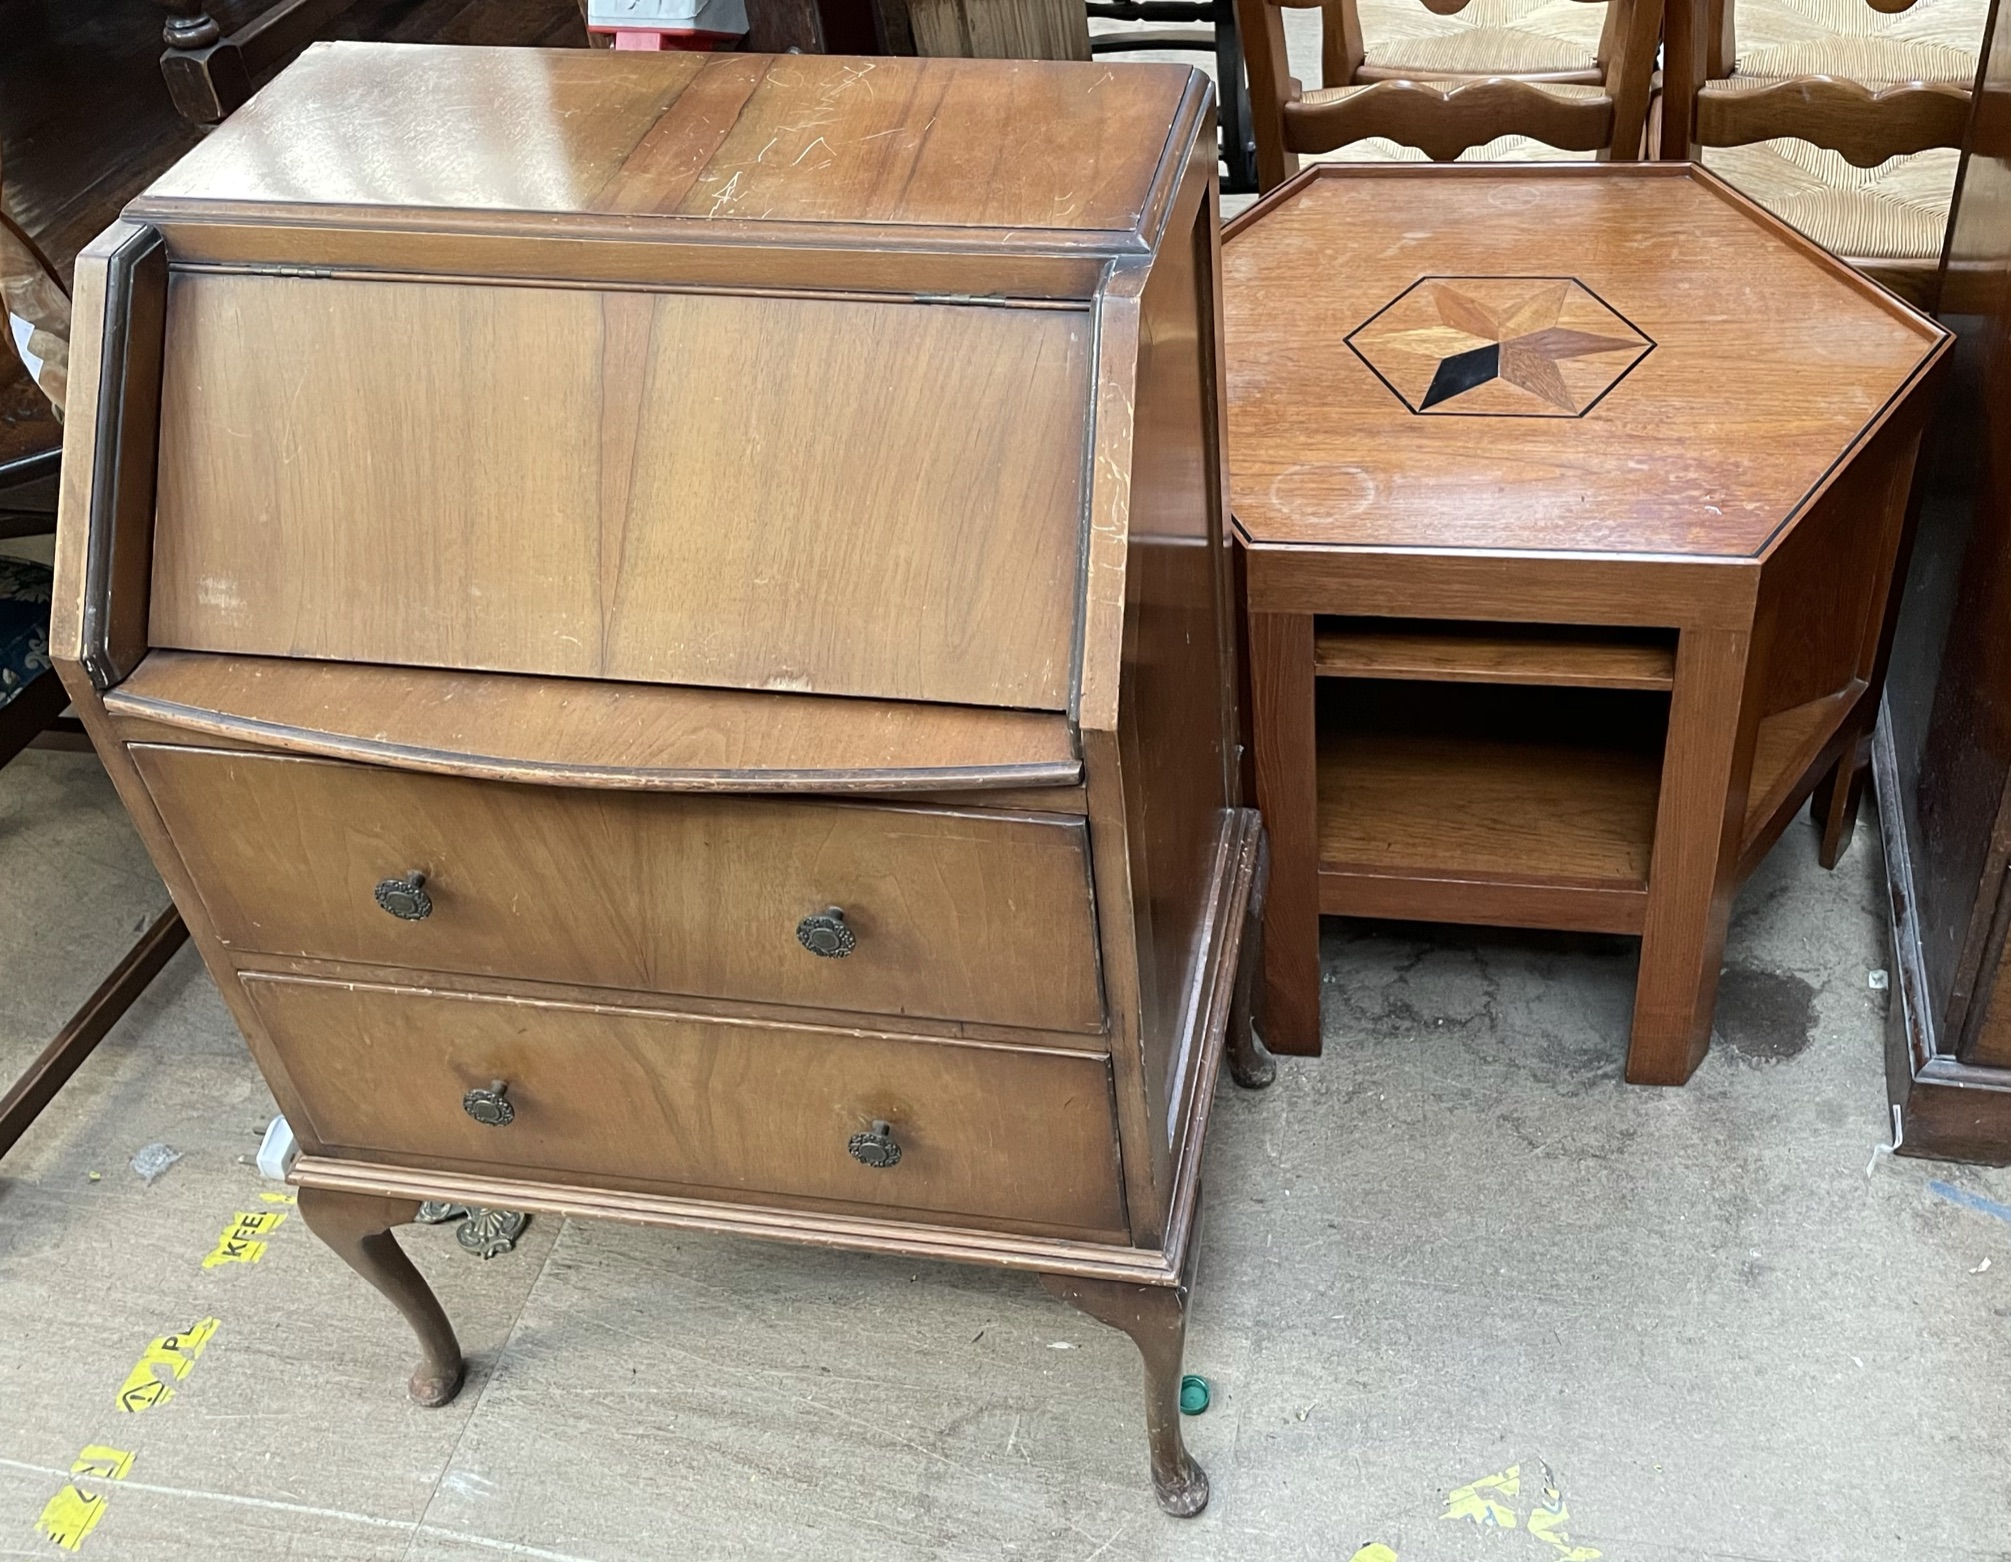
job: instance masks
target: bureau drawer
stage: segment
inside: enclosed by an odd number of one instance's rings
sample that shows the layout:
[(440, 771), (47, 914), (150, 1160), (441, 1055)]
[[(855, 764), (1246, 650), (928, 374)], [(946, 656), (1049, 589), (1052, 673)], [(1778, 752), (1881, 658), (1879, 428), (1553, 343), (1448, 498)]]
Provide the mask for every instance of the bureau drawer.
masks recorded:
[[(815, 1199), (1108, 1233), (1124, 1227), (1107, 1060), (1090, 1056), (474, 995), (248, 975), (242, 979), (322, 1142), (345, 1151), (522, 1172)], [(896, 1164), (875, 1168), (853, 1157), (849, 1141), (883, 1120), (900, 1152)], [(501, 1082), (512, 1120), (498, 1127), (478, 1122), (463, 1105), (468, 1092)]]
[[(318, 760), (137, 744), (131, 750), (225, 944), (247, 952), (1091, 1033), (1103, 1028), (1085, 830), (1082, 821), (1035, 815), (491, 783)], [(386, 912), (375, 891), (418, 871), (431, 909), (417, 921)], [(853, 939), (848, 954), (819, 956), (816, 917), (838, 907), (844, 931), (827, 930), (825, 946)]]

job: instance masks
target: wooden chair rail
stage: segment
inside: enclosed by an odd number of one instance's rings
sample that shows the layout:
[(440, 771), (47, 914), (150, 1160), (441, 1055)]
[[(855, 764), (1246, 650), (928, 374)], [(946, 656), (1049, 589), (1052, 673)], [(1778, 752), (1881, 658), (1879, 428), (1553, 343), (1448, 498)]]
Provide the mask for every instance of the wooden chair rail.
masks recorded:
[[(1467, 8), (1472, 0), (1420, 0), (1426, 9), (1438, 15), (1445, 16), (1456, 15)], [(1577, 3), (1604, 3), (1604, 0), (1577, 0)], [(1904, 0), (1904, 4), (1911, 5), (1915, 0)]]
[(0, 1157), (8, 1152), (185, 941), (188, 933), (173, 905), (164, 910), (105, 980), (27, 1069), (0, 1097)]
[[(1429, 81), (1439, 80), (1471, 82), (1483, 78), (1448, 71), (1441, 73), (1396, 66), (1381, 66), (1361, 62), (1350, 74), (1358, 85), (1390, 80)], [(1511, 79), (1538, 84), (1604, 86), (1604, 72), (1598, 68), (1541, 72), (1519, 72)]]
[(1698, 91), (1695, 108), (1696, 139), (1707, 146), (1732, 146), (1792, 136), (1832, 150), (1857, 166), (1869, 168), (1897, 155), (1962, 144), (1970, 112), (1970, 94), (1965, 88), (1949, 83), (1910, 83), (1876, 89), (1838, 78), (1819, 76), (1776, 81), (1756, 86), (1733, 81), (1708, 83)]
[(1360, 87), (1317, 90), (1283, 106), (1287, 146), (1296, 153), (1323, 153), (1371, 136), (1382, 136), (1419, 148), (1435, 161), (1448, 161), (1505, 133), (1505, 121), (1517, 132), (1563, 150), (1601, 150), (1612, 140), (1615, 106), (1610, 95), (1591, 89), (1567, 90), (1514, 78), (1496, 77), (1476, 81), (1386, 80)]
[[(1309, 7), (1308, 0), (1240, 0), (1261, 188), (1269, 192), (1297, 172), (1299, 154), (1329, 152), (1353, 142), (1381, 136), (1418, 148), (1435, 161), (1447, 161), (1505, 135), (1522, 135), (1564, 151), (1595, 151), (1604, 159), (1634, 160), (1642, 155), (1654, 63), (1662, 29), (1663, 0), (1612, 0), (1595, 66), (1564, 60), (1543, 71), (1451, 72), (1368, 63), (1360, 16), (1350, 0), (1322, 3), (1321, 88), (1307, 92), (1290, 73), (1281, 11)], [(1461, 11), (1471, 0), (1425, 0), (1441, 16)]]

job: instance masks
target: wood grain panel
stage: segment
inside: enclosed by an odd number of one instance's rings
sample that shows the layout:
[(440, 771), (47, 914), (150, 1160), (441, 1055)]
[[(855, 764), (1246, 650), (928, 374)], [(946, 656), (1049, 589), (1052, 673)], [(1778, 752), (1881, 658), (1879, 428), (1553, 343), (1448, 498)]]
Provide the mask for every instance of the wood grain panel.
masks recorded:
[(1056, 788), (1055, 808), (1081, 810), (1065, 795), (1082, 773), (1065, 716), (1007, 710), (479, 673), (156, 651), (106, 701), (126, 729), (176, 741), (224, 739), (288, 752), (391, 764), (399, 768), (507, 781), (629, 789), (835, 792), (950, 791), (961, 788)]
[[(1321, 871), (1608, 890), (1646, 891), (1653, 838), (1659, 766), (1653, 754), (1567, 742), (1518, 741), (1329, 729), (1320, 744), (1319, 851)], [(1446, 920), (1469, 920), (1447, 911)]]
[[(312, 49), (147, 191), (143, 209), (163, 218), (222, 207), (323, 207), (319, 220), (350, 226), (362, 206), (463, 225), (485, 214), (523, 230), (540, 226), (528, 214), (599, 212), (696, 219), (720, 229), (737, 220), (990, 230), (991, 243), (1050, 247), (1063, 235), (1136, 231), (1182, 169), (1160, 167), (1169, 138), (1184, 146), (1200, 110), (1201, 73), (1179, 65), (1106, 66), (1071, 62), (618, 53), (343, 44)], [(707, 113), (677, 109), (691, 95), (707, 100)]]
[(1201, 995), (1199, 976), (1209, 952), (1204, 934), (1232, 792), (1233, 719), (1220, 587), (1223, 568), (1222, 474), (1209, 433), (1220, 412), (1214, 316), (1214, 157), (1209, 147), (1193, 168), (1176, 210), (1177, 229), (1162, 249), (1140, 298), (1118, 735), (1130, 855), (1130, 888), (1140, 966), (1140, 1018), (1149, 1104), (1170, 1146), (1193, 1061), (1183, 1049), (1202, 1040), (1190, 1012)]
[(1090, 60), (1090, 38), (1085, 7), (1060, 0), (911, 0), (910, 15), (918, 53), (926, 56), (1016, 59)]
[(1762, 714), (1771, 715), (1836, 692), (1851, 683), (1876, 683), (1882, 670), (1878, 658), (1896, 562), (1907, 534), (1908, 504), (1920, 434), (1919, 417), (1899, 417), (1887, 425), (1792, 531), (1769, 551), (1758, 611), (1775, 623)]
[[(1067, 707), (1080, 566), (1081, 482), (1089, 318), (1076, 311), (327, 280), (181, 274), (171, 287), (152, 615), (153, 644), (211, 651), (1055, 709)], [(803, 398), (809, 384), (854, 387), (857, 394)]]
[(1315, 663), (1319, 676), (1560, 686), (1667, 691), (1673, 684), (1674, 634), (1570, 626), (1461, 623), (1359, 618), (1322, 619), (1316, 628)]
[(1853, 680), (1841, 690), (1762, 718), (1757, 725), (1748, 791), (1743, 843), (1750, 848), (1792, 792), (1811, 789), (1810, 767), (1866, 693), (1867, 686), (1863, 680)]
[[(898, 1014), (911, 1012), (1089, 1034), (1102, 1026), (1084, 825), (1042, 816), (507, 786), (301, 759), (135, 745), (130, 749), (227, 946), (256, 952)], [(844, 958), (815, 957), (796, 938), (800, 919), (831, 906), (842, 907), (858, 945)], [(378, 907), (374, 886), (418, 870), (435, 908), (423, 921), (401, 921)]]
[[(553, 1172), (637, 1183), (814, 1197), (921, 1212), (994, 1215), (1058, 1227), (1111, 1231), (1124, 1225), (1106, 1060), (803, 1028), (671, 1018), (634, 1011), (251, 976), (243, 983), (300, 1087), (321, 1142), (348, 1150), (449, 1160), (468, 1167)], [(871, 1169), (849, 1156), (847, 1141), (877, 1120), (889, 1123), (902, 1152), (897, 1166)], [(503, 1080), (516, 1118), (502, 1128), (480, 1125), (462, 1110), (465, 1091)]]
[[(1329, 165), (1309, 173), (1224, 237), (1233, 507), (1255, 543), (1741, 557), (1758, 554), (1940, 347), (1938, 329), (1849, 273), (1698, 169), (1644, 165), (1506, 171), (1504, 164), (1420, 169)], [(1562, 278), (1581, 285), (1654, 346), (1583, 415), (1469, 415), (1458, 397), (1418, 413), (1346, 341), (1425, 278), (1525, 279), (1531, 301)], [(1392, 235), (1334, 271), (1336, 235), (1366, 231)], [(1481, 338), (1455, 330), (1452, 345), (1485, 350)]]

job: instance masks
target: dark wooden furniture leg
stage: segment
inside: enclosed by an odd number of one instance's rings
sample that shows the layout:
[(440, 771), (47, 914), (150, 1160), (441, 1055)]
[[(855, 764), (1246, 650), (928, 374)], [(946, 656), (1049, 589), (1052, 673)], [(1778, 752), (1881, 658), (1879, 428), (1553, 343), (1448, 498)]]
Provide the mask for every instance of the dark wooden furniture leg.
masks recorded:
[(186, 939), (187, 930), (172, 905), (161, 914), (120, 963), (22, 1075), (0, 1098), (0, 1157), (7, 1153)]
[(1756, 719), (1745, 708), (1751, 634), (1729, 629), (1684, 629), (1680, 635), (1656, 825), (1626, 1078), (1630, 1083), (1677, 1085), (1686, 1082), (1708, 1050), (1741, 839)]
[[(1139, 1349), (1144, 1363), (1147, 1423), (1153, 1484), (1161, 1507), (1175, 1517), (1190, 1517), (1202, 1511), (1210, 1495), (1206, 1474), (1184, 1449), (1179, 1402), (1189, 1282), (1187, 1273), (1176, 1286), (1149, 1285), (1043, 1273), (1041, 1283), (1052, 1294), (1100, 1322), (1128, 1333)], [(1190, 1238), (1190, 1265), (1195, 1242)]]
[(1276, 1062), (1264, 1044), (1259, 1021), (1262, 989), (1261, 982), (1264, 955), (1263, 924), (1270, 872), (1269, 836), (1260, 829), (1256, 862), (1247, 907), (1235, 991), (1229, 1023), (1228, 1060), (1233, 1081), (1247, 1090), (1268, 1087), (1276, 1078)]
[(1235, 0), (1213, 0), (1213, 20), (1219, 88), (1218, 135), (1224, 167), (1223, 193), (1255, 193), (1258, 189), (1251, 104)]
[(1819, 782), (1811, 798), (1811, 817), (1822, 830), (1818, 858), (1823, 868), (1834, 869), (1851, 844), (1869, 769), (1867, 746), (1863, 734), (1850, 735), (1834, 767)]
[(1276, 1053), (1316, 1056), (1321, 1050), (1319, 940), (1320, 899), (1313, 617), (1308, 614), (1282, 614), (1252, 610), (1248, 622), (1253, 745), (1257, 800), (1272, 853), (1262, 944), (1266, 1045)]
[(254, 80), (294, 56), (352, 0), (275, 0), (227, 36), (207, 8), (207, 0), (158, 0), (167, 14), (163, 29), (162, 73), (175, 107), (189, 121), (203, 126), (220, 122), (250, 97)]
[(311, 1230), (398, 1309), (418, 1336), (423, 1358), (409, 1380), (410, 1397), (421, 1406), (436, 1407), (450, 1403), (463, 1383), (465, 1366), (453, 1329), (435, 1295), (398, 1245), (390, 1228), (412, 1222), (419, 1209), (418, 1201), (301, 1187), (298, 1210)]

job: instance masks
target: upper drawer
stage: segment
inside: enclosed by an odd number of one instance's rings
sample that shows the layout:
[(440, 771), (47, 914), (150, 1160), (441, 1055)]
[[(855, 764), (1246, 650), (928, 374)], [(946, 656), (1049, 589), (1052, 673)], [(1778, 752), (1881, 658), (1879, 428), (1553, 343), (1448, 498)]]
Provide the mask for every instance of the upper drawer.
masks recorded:
[(168, 297), (149, 640), (157, 647), (1052, 709), (1067, 707), (1079, 593), (1091, 316), (1081, 308), (976, 306), (177, 272)]
[[(241, 951), (1089, 1033), (1103, 1028), (1085, 826), (1076, 820), (1006, 813), (512, 785), (247, 753), (133, 744), (131, 751), (224, 942)], [(798, 934), (804, 920), (838, 907), (854, 945), (840, 957), (813, 954)], [(407, 921), (379, 905), (377, 887), (422, 872), (430, 913)]]

